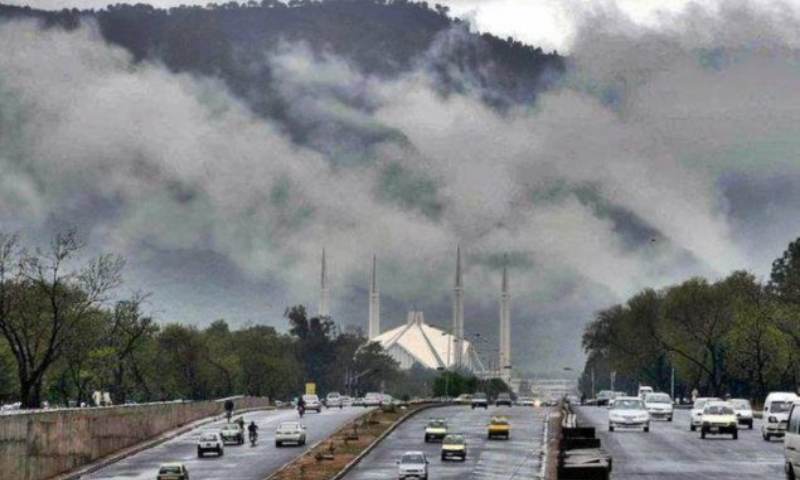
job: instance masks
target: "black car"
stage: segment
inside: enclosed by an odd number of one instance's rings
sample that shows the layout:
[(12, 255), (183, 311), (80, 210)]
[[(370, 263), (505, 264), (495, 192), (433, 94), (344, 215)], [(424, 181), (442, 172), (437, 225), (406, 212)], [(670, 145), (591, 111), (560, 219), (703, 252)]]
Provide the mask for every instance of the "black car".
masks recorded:
[(511, 395), (508, 393), (500, 393), (497, 398), (494, 405), (498, 406), (505, 405), (509, 407), (512, 407), (512, 402)]

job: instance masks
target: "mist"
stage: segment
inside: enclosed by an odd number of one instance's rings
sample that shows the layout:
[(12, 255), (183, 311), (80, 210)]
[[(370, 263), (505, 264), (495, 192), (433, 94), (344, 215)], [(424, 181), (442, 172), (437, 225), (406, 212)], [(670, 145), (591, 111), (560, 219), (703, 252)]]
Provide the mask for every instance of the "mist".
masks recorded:
[(430, 68), (437, 55), (435, 48), (410, 72), (390, 79), (368, 76), (338, 57), (314, 53), (301, 44), (281, 44), (262, 58), (275, 74), (276, 88), (301, 139), (280, 120), (259, 114), (217, 79), (173, 73), (155, 62), (135, 63), (127, 52), (106, 43), (91, 24), (69, 33), (24, 22), (0, 24), (0, 229), (18, 231), (35, 243), (60, 228), (77, 227), (95, 252), (117, 252), (129, 260), (127, 289), (152, 291), (151, 307), (160, 320), (205, 324), (222, 317), (234, 324), (252, 321), (284, 328), (283, 310), (301, 302), (315, 313), (321, 249), (327, 249), (335, 321), (366, 327), (368, 273), (373, 253), (379, 257), (384, 329), (403, 323), (406, 310), (424, 309), (428, 322), (448, 327), (456, 246), (465, 249), (466, 330), (496, 342), (501, 262), (507, 254), (511, 274), (514, 365), (525, 370), (556, 370), (581, 363), (580, 334), (593, 312), (620, 301), (641, 288), (662, 286), (692, 275), (722, 276), (737, 268), (767, 275), (771, 262), (800, 231), (800, 70), (798, 63), (798, 18), (782, 10), (739, 3), (707, 11), (697, 6), (663, 18), (657, 27), (634, 24), (613, 8), (581, 19), (565, 76), (535, 101), (499, 111), (482, 100), (478, 90), (444, 94)]

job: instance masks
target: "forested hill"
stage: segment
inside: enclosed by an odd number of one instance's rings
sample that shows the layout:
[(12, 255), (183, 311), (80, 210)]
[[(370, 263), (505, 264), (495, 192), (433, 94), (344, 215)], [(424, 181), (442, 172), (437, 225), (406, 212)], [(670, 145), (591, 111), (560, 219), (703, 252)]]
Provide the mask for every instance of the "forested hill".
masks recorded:
[[(221, 76), (238, 94), (251, 92), (254, 86), (263, 89), (270, 81), (269, 68), (253, 68), (253, 59), (259, 59), (285, 42), (302, 41), (314, 51), (334, 54), (343, 58), (362, 72), (388, 77), (423, 65), (440, 77), (443, 90), (475, 89), (488, 100), (500, 105), (530, 100), (563, 70), (563, 57), (510, 39), (504, 40), (488, 34), (473, 34), (460, 20), (451, 18), (446, 7), (396, 0), (328, 0), (324, 1), (292, 0), (287, 5), (277, 0), (264, 0), (245, 4), (233, 2), (205, 7), (185, 6), (164, 10), (141, 4), (112, 6), (100, 11), (65, 10), (54, 12), (0, 5), (0, 18), (41, 18), (46, 25), (74, 28), (87, 18), (96, 18), (106, 40), (130, 50), (137, 60), (158, 59), (174, 70)], [(275, 105), (260, 105), (267, 109)]]

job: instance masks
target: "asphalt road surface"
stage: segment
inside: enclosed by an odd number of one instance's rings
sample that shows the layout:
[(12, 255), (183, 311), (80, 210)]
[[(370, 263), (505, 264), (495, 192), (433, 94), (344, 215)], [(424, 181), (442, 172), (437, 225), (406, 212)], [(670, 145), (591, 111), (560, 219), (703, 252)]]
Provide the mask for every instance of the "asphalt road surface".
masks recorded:
[(729, 480), (733, 479), (764, 480), (784, 478), (783, 442), (779, 438), (766, 443), (760, 436), (761, 421), (755, 420), (753, 431), (741, 426), (738, 440), (732, 440), (730, 435), (710, 436), (702, 441), (699, 431), (689, 432), (689, 410), (676, 410), (673, 422), (652, 421), (649, 434), (638, 430), (624, 430), (608, 431), (607, 409), (596, 407), (581, 407), (578, 412), (580, 426), (594, 426), (605, 450), (613, 456), (613, 479), (660, 480)]
[(364, 412), (365, 408), (323, 409), (321, 414), (307, 413), (301, 421), (307, 428), (307, 447), (288, 446), (277, 449), (274, 443), (275, 430), (281, 422), (300, 419), (295, 410), (282, 410), (250, 413), (243, 415), (248, 424), (253, 419), (259, 427), (259, 438), (256, 447), (251, 447), (248, 441), (243, 445), (226, 445), (223, 457), (219, 458), (210, 453), (201, 459), (197, 458), (196, 444), (201, 432), (218, 430), (224, 421), (204, 426), (82, 478), (96, 480), (119, 480), (138, 479), (155, 480), (160, 464), (173, 461), (182, 462), (186, 465), (192, 480), (261, 480), (298, 456), (315, 443), (329, 436), (341, 426)]
[[(538, 451), (541, 447), (545, 410), (528, 407), (491, 407), (487, 410), (456, 406), (431, 409), (414, 416), (399, 427), (371, 452), (346, 476), (345, 480), (384, 480), (397, 478), (397, 461), (405, 451), (424, 451), (429, 459), (429, 476), (430, 480), (453, 479), (465, 480), (470, 479), (524, 480), (533, 478), (539, 472), (540, 460)], [(441, 443), (424, 443), (424, 431), (427, 421), (432, 418), (442, 418), (447, 419), (450, 433), (464, 433), (467, 438), (467, 458), (465, 462), (455, 461), (441, 462)], [(487, 440), (487, 423), (494, 413), (501, 413), (509, 416), (511, 431), (511, 440)]]

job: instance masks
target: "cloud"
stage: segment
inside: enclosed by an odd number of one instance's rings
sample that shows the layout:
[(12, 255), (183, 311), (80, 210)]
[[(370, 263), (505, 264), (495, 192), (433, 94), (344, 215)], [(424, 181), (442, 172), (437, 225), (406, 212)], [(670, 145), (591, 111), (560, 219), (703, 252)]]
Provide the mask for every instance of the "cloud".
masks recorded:
[(501, 256), (509, 254), (513, 282), (515, 363), (532, 368), (559, 368), (559, 358), (579, 355), (579, 330), (595, 310), (622, 300), (640, 288), (663, 285), (697, 274), (719, 276), (738, 268), (752, 268), (762, 275), (786, 243), (797, 235), (797, 192), (800, 185), (798, 85), (796, 18), (745, 4), (672, 16), (656, 29), (632, 22), (611, 9), (584, 18), (564, 82), (531, 103), (499, 112), (481, 100), (480, 91), (444, 95), (422, 60), (415, 70), (388, 80), (363, 74), (343, 60), (288, 43), (265, 54), (275, 84), (264, 95), (278, 95), (285, 106), (281, 119), (258, 115), (219, 80), (173, 73), (154, 63), (134, 63), (126, 51), (107, 45), (91, 25), (69, 33), (25, 23), (6, 24), (0, 31), (0, 206), (1, 225), (37, 235), (66, 223), (78, 225), (96, 248), (128, 256), (131, 287), (153, 290), (162, 318), (199, 322), (221, 317), (281, 324), (280, 313), (291, 303), (315, 304), (320, 251), (327, 247), (337, 319), (362, 325), (366, 316), (366, 282), (372, 253), (379, 257), (386, 326), (404, 321), (406, 309), (422, 308), (431, 322), (447, 325), (455, 248), (460, 243), (466, 251), (467, 329), (495, 337)]

